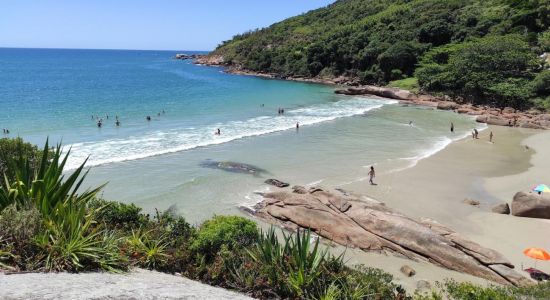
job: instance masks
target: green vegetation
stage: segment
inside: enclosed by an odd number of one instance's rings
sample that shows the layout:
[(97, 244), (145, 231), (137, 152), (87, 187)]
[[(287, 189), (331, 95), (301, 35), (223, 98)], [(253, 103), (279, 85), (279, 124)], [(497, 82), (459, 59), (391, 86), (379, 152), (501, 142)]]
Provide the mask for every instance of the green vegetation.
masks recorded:
[(414, 77), (409, 77), (411, 78), (400, 79), (402, 80), (396, 80), (389, 82), (387, 86), (392, 87), (403, 89), (415, 92), (419, 92), (419, 88), (418, 79)]
[(443, 92), (472, 102), (502, 106), (511, 105), (517, 108), (525, 108), (542, 101), (547, 104), (549, 93), (533, 87), (532, 81), (543, 69), (543, 61), (537, 56), (550, 49), (550, 0), (544, 0), (370, 0), (340, 0), (328, 6), (288, 19), (265, 28), (237, 35), (231, 40), (222, 42), (210, 55), (222, 55), (228, 64), (242, 67), (253, 71), (274, 73), (284, 76), (327, 77), (345, 76), (367, 84), (386, 84), (391, 81), (417, 77), (421, 89), (430, 92)]
[(433, 291), (430, 293), (422, 295), (420, 294), (415, 295), (415, 300), (441, 300), (445, 299), (456, 300), (505, 300), (528, 299), (547, 299), (550, 295), (550, 282), (543, 283), (529, 287), (512, 287), (492, 286), (484, 287), (465, 282), (461, 283), (451, 280), (447, 280), (443, 284), (439, 283), (439, 291)]
[(261, 233), (254, 222), (238, 216), (216, 216), (195, 228), (172, 211), (158, 212), (152, 217), (142, 213), (138, 206), (97, 199), (101, 187), (86, 191), (79, 190), (86, 177), (84, 164), (70, 174), (61, 175), (69, 153), (63, 155), (59, 144), (52, 152), (46, 142), (39, 160), (31, 167), (34, 156), (28, 156), (22, 147), (5, 161), (5, 156), (0, 159), (0, 164), (8, 165), (15, 178), (5, 180), (8, 188), (0, 187), (0, 269), (15, 271), (35, 270), (44, 271), (89, 271), (104, 270), (114, 272), (122, 272), (134, 266), (183, 275), (206, 283), (236, 290), (261, 299), (414, 299), (499, 299), (511, 299), (527, 296), (531, 299), (547, 299), (550, 295), (550, 284), (541, 284), (530, 288), (491, 287), (485, 288), (466, 283), (447, 282), (430, 294), (409, 296), (399, 285), (393, 282), (392, 276), (380, 270), (358, 266), (351, 268), (344, 263), (343, 256), (332, 256), (308, 230), (290, 234), (283, 232), (279, 238), (274, 229)]

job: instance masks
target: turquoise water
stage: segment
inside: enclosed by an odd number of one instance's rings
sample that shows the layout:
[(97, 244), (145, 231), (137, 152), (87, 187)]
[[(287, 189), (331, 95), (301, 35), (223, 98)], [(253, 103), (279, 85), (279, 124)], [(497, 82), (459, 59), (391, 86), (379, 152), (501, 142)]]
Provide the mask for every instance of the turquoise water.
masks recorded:
[[(475, 125), (471, 119), (457, 114), (416, 107), (406, 107), (389, 100), (335, 95), (332, 87), (225, 74), (220, 68), (199, 66), (171, 58), (178, 52), (162, 51), (57, 50), (43, 49), (0, 49), (0, 127), (10, 129), (10, 136), (19, 136), (41, 145), (47, 137), (71, 147), (73, 154), (68, 166), (73, 169), (87, 157), (92, 168), (88, 182), (92, 185), (109, 182), (104, 193), (105, 198), (140, 204), (145, 210), (164, 209), (173, 205), (190, 220), (199, 221), (216, 213), (238, 213), (238, 205), (250, 205), (259, 199), (255, 192), (271, 189), (262, 182), (272, 176), (296, 184), (317, 184), (342, 187), (351, 182), (365, 180), (368, 166), (376, 164), (379, 176), (410, 167), (418, 161), (442, 149), (452, 141), (467, 135)], [(267, 171), (258, 175), (242, 174), (203, 167), (207, 161), (229, 161), (250, 164)], [(454, 135), (449, 132), (449, 122), (454, 122), (456, 129)], [(103, 119), (103, 127), (97, 128), (97, 118)], [(115, 126), (115, 115), (119, 117), (122, 126)], [(285, 115), (277, 115), (278, 108), (285, 108)], [(212, 134), (219, 128), (222, 135)], [(294, 129), (298, 121), (301, 129)], [(146, 121), (148, 114), (153, 120)]]

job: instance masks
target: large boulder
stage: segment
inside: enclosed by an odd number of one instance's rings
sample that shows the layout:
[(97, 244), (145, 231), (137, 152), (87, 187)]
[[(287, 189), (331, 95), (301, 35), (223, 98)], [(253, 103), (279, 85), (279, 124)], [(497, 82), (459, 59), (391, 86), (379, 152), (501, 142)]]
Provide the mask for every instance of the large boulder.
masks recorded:
[(444, 110), (453, 110), (458, 108), (460, 106), (456, 103), (451, 101), (439, 101), (437, 105), (437, 109)]
[(500, 117), (492, 115), (479, 115), (476, 119), (477, 122), (482, 123), (486, 123), (490, 125), (505, 126), (510, 126), (511, 124), (511, 120), (510, 120)]
[(320, 236), (347, 247), (358, 248), (367, 251), (388, 252), (417, 261), (427, 261), (446, 268), (480, 277), (501, 284), (525, 285), (532, 284), (530, 280), (515, 272), (511, 263), (497, 251), (487, 248), (465, 238), (435, 221), (426, 219), (418, 221), (401, 214), (377, 201), (356, 195), (335, 191), (329, 191), (319, 188), (311, 188), (305, 195), (303, 189), (296, 189), (299, 193), (287, 191), (281, 191), (264, 194), (264, 199), (256, 205), (254, 215), (268, 222), (293, 230), (306, 227)]
[(536, 193), (531, 193), (519, 192), (514, 195), (513, 200), (511, 206), (511, 211), (512, 215), (517, 216), (524, 217), (537, 218), (550, 219), (550, 196), (544, 195), (540, 195)]

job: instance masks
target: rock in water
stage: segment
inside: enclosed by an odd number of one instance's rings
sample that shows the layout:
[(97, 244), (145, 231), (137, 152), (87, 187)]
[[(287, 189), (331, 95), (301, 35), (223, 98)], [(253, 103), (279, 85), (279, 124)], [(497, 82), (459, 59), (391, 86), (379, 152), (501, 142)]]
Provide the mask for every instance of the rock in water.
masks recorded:
[(206, 160), (202, 162), (201, 161), (200, 166), (207, 168), (219, 169), (230, 172), (239, 173), (258, 175), (266, 172), (265, 170), (249, 164), (234, 162), (221, 162), (210, 160)]
[(537, 218), (550, 219), (550, 197), (545, 195), (540, 195), (535, 193), (531, 193), (517, 192), (514, 197), (511, 205), (511, 209), (512, 215), (517, 216), (524, 217)]
[(492, 212), (502, 214), (510, 214), (510, 208), (508, 204), (509, 203), (502, 203), (495, 206), (491, 209)]
[(428, 261), (443, 267), (487, 279), (500, 284), (527, 285), (532, 284), (531, 280), (514, 271), (511, 263), (499, 253), (468, 240), (457, 233), (431, 220), (418, 221), (401, 214), (376, 201), (367, 201), (358, 196), (332, 192), (317, 188), (312, 188), (305, 194), (286, 191), (267, 193), (262, 201), (256, 205), (254, 215), (266, 221), (289, 229), (308, 228), (320, 236), (345, 246), (369, 251), (388, 252), (414, 260)]
[(287, 187), (290, 185), (287, 183), (283, 182), (276, 179), (267, 179), (264, 183), (268, 184), (281, 188)]
[(416, 274), (415, 270), (411, 267), (407, 265), (403, 265), (400, 269), (400, 271), (408, 277), (411, 277), (415, 275)]

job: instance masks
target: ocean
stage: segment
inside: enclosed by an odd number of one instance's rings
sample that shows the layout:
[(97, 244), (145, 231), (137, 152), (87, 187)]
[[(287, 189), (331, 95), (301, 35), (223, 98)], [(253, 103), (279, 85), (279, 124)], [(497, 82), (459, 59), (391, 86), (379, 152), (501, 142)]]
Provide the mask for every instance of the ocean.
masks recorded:
[[(52, 143), (62, 142), (66, 150), (71, 149), (71, 157), (66, 168), (74, 169), (86, 159), (91, 170), (87, 180), (88, 187), (108, 182), (102, 196), (108, 199), (135, 203), (149, 212), (172, 207), (191, 221), (198, 222), (215, 214), (239, 214), (238, 206), (251, 206), (260, 199), (259, 193), (276, 189), (263, 183), (266, 178), (275, 178), (295, 184), (345, 188), (347, 184), (366, 180), (369, 166), (375, 166), (379, 177), (414, 166), (420, 160), (436, 153), (453, 141), (467, 136), (477, 124), (470, 117), (423, 107), (399, 105), (396, 101), (376, 98), (336, 95), (332, 86), (267, 79), (223, 73), (222, 68), (193, 65), (191, 61), (172, 59), (176, 53), (198, 53), (190, 51), (143, 51), (44, 49), (5, 49), (0, 49), (0, 127), (10, 129), (10, 137), (18, 136), (41, 146), (48, 137)], [(451, 121), (456, 126), (453, 134), (449, 129)], [(245, 171), (235, 168), (244, 163)], [(255, 168), (257, 172), (248, 172), (246, 168)], [(120, 126), (114, 125), (118, 118)], [(285, 114), (277, 113), (282, 108)]]

